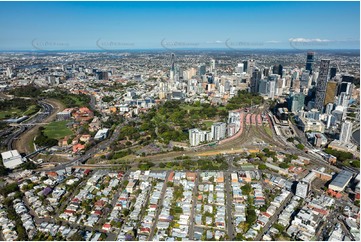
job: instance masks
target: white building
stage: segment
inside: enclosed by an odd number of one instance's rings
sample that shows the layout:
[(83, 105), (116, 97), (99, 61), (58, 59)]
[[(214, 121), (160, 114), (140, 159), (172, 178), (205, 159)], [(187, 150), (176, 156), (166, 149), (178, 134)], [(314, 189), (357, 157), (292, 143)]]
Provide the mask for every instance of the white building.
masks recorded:
[(109, 129), (105, 128), (101, 129), (96, 133), (96, 135), (94, 136), (94, 140), (102, 140), (106, 138), (108, 134)]
[(189, 141), (191, 146), (196, 146), (200, 144), (200, 130), (196, 129), (190, 129), (189, 132)]
[(343, 122), (341, 129), (340, 137), (339, 138), (340, 142), (345, 143), (349, 143), (352, 132), (352, 122), (347, 120), (348, 121)]
[(218, 123), (214, 123), (211, 127), (211, 129), (212, 135), (214, 140), (218, 140), (217, 141), (225, 138), (226, 136), (226, 123), (220, 122), (216, 122)]
[(308, 194), (308, 184), (305, 182), (301, 181), (297, 184), (296, 191), (296, 195), (302, 198), (306, 198)]
[(17, 150), (11, 150), (9, 151), (8, 151), (1, 153), (2, 158), (3, 162), (3, 163), (6, 168), (13, 169), (19, 165), (23, 163), (22, 157), (21, 156)]

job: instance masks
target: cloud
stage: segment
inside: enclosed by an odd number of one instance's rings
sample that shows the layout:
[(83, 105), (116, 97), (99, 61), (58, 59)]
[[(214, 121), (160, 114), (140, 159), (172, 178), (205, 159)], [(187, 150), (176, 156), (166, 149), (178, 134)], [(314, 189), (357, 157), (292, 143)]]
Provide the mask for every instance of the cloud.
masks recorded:
[(313, 39), (303, 38), (290, 38), (289, 41), (292, 42), (300, 42), (307, 43), (316, 42), (320, 43), (325, 42), (331, 42), (331, 40), (325, 39), (321, 39), (317, 38)]
[(215, 41), (207, 41), (206, 44), (222, 44), (225, 42), (221, 40), (217, 40)]
[(277, 44), (277, 43), (281, 43), (281, 41), (273, 40), (269, 40), (271, 41), (266, 41), (266, 43)]

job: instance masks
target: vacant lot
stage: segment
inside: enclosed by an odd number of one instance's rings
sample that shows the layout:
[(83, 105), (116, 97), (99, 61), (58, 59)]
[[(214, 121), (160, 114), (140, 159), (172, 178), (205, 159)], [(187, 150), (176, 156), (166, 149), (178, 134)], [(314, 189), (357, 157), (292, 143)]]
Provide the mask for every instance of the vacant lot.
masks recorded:
[(55, 122), (52, 122), (45, 126), (44, 134), (50, 138), (56, 139), (60, 139), (66, 136), (73, 134), (73, 133), (66, 125), (68, 121), (59, 121)]

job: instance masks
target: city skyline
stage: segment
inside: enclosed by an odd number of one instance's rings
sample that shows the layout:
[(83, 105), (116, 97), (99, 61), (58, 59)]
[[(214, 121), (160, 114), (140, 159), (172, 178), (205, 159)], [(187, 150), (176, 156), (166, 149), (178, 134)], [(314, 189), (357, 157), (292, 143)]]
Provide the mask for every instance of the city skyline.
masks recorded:
[(132, 2), (0, 2), (0, 17), (1, 23), (0, 51), (39, 50), (111, 50), (134, 49), (164, 49), (168, 50), (183, 49), (228, 49), (232, 50), (251, 49), (293, 49), (306, 50), (329, 49), (359, 49), (360, 26), (359, 21), (359, 2)]

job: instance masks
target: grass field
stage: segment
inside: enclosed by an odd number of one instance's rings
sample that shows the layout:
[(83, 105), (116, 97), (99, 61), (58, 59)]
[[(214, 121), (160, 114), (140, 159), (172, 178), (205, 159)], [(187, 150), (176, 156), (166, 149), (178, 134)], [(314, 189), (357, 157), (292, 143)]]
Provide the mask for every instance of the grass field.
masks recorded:
[(56, 121), (58, 122), (53, 122), (46, 125), (45, 127), (44, 134), (50, 138), (59, 139), (64, 137), (68, 135), (72, 135), (73, 133), (66, 125), (68, 121)]
[(190, 110), (200, 110), (203, 108), (201, 107), (196, 107), (189, 105), (181, 105), (181, 108), (187, 111)]
[(39, 111), (39, 107), (36, 105), (32, 105), (30, 106), (29, 106), (27, 110), (22, 114), (28, 116), (29, 116)]
[(272, 137), (273, 134), (271, 128), (267, 126), (264, 126), (264, 128), (267, 134)]
[(21, 115), (21, 111), (19, 109), (15, 108), (13, 109), (4, 111), (0, 111), (0, 119), (10, 118), (13, 117)]
[(29, 116), (35, 113), (39, 110), (39, 107), (36, 105), (32, 105), (28, 107), (28, 109), (24, 112), (17, 108), (13, 108), (9, 110), (0, 111), (0, 119), (13, 118), (23, 116)]
[(202, 122), (206, 125), (207, 129), (210, 129), (212, 125), (215, 121), (204, 121)]

